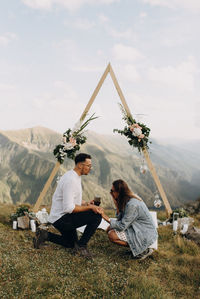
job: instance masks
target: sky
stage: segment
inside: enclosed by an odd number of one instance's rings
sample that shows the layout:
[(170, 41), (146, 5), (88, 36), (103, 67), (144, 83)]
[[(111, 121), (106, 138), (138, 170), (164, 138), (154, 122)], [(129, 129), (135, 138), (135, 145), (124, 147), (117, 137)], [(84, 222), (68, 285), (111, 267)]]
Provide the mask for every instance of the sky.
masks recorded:
[[(151, 137), (159, 139), (171, 138), (175, 141), (181, 139), (200, 140), (200, 16), (200, 0), (20, 0), (4, 1), (0, 0), (0, 130), (14, 130), (39, 126), (43, 126), (63, 134), (68, 128), (72, 128), (79, 119), (109, 62), (110, 62), (132, 115), (136, 120), (144, 123), (151, 128)], [(108, 75), (90, 111), (88, 117), (93, 113), (99, 118), (90, 123), (88, 129), (104, 134), (111, 134), (114, 128), (123, 129), (124, 125), (119, 105), (120, 100), (109, 74)]]

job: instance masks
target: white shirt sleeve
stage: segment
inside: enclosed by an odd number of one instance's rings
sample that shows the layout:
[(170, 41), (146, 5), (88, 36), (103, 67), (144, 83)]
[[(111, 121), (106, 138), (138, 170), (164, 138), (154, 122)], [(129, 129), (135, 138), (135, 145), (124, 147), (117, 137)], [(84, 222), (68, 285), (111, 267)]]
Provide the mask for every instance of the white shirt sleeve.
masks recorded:
[(74, 170), (70, 170), (65, 174), (63, 176), (60, 180), (55, 191), (53, 196), (51, 209), (49, 217), (49, 222), (53, 223), (63, 216), (65, 214), (70, 214), (74, 211), (75, 205), (81, 205), (82, 199), (82, 193), (81, 178)]
[(77, 186), (74, 181), (73, 179), (71, 180), (67, 180), (63, 182), (63, 187), (62, 185), (63, 193), (63, 212), (66, 213), (72, 213), (75, 207), (75, 197), (77, 190)]

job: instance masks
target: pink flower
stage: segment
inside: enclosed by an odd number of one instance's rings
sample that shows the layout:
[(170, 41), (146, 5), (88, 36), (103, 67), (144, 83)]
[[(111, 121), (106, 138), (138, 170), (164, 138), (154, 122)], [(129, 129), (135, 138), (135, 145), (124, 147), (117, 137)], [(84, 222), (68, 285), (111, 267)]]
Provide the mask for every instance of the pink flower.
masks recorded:
[(73, 148), (76, 144), (76, 139), (72, 137), (70, 137), (69, 142), (70, 143), (73, 145)]
[(138, 141), (140, 142), (142, 138), (143, 139), (144, 138), (144, 134), (140, 134), (138, 137)]
[(141, 125), (140, 127), (138, 123), (136, 123), (132, 125), (136, 128), (142, 129)]
[[(142, 130), (142, 129), (141, 125), (140, 127), (138, 123), (133, 123), (135, 124), (132, 124), (129, 128), (132, 133), (135, 129), (137, 129)], [(137, 131), (138, 130), (136, 130), (136, 131)]]

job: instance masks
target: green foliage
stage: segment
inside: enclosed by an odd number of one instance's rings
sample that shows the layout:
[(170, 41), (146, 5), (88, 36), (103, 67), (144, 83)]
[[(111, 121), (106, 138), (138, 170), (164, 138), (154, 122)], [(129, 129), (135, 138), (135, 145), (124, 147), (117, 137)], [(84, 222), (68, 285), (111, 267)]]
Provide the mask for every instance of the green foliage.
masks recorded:
[(170, 216), (169, 221), (172, 222), (173, 220), (173, 215), (174, 213), (178, 213), (178, 217), (180, 218), (187, 217), (189, 216), (187, 212), (184, 208), (178, 208), (174, 210), (173, 211)]
[[(76, 145), (71, 149), (65, 150), (63, 144), (60, 144), (56, 146), (53, 152), (58, 161), (62, 164), (64, 162), (64, 158), (67, 154), (67, 157), (73, 160), (74, 160), (76, 153), (76, 152), (80, 150), (80, 145), (84, 144), (85, 143), (87, 138), (84, 136), (77, 136), (76, 141)], [(67, 135), (67, 142), (69, 142), (70, 135), (71, 131), (71, 129), (70, 128), (67, 132), (69, 132), (69, 135)], [(64, 133), (66, 134), (68, 133)]]
[(65, 138), (65, 141), (61, 144), (57, 145), (53, 151), (54, 154), (58, 161), (62, 164), (64, 161), (66, 154), (68, 158), (73, 159), (75, 158), (76, 154), (76, 152), (80, 150), (80, 146), (84, 144), (86, 142), (87, 138), (83, 135), (83, 131), (90, 122), (91, 121), (97, 118), (98, 117), (94, 117), (94, 114), (82, 124), (79, 123), (77, 127), (73, 130), (69, 129), (63, 134), (63, 138)]
[[(13, 203), (15, 204), (28, 202), (34, 204), (39, 196), (55, 165), (55, 159), (52, 153), (55, 145), (60, 143), (61, 135), (53, 131), (42, 128), (25, 129), (26, 134), (22, 136), (23, 130), (3, 132), (8, 136), (6, 144), (1, 143), (0, 154), (2, 158), (0, 170), (0, 203)], [(109, 192), (112, 181), (118, 178), (123, 178), (134, 192), (139, 194), (144, 200), (149, 207), (153, 206), (155, 186), (151, 175), (148, 171), (145, 175), (140, 174), (141, 159), (136, 151), (131, 148), (125, 138), (118, 134), (108, 135), (102, 135), (92, 132), (88, 132), (87, 142), (80, 149), (91, 154), (93, 163), (93, 170), (88, 177), (82, 178), (85, 183), (84, 195), (84, 200), (92, 200), (96, 192), (102, 197), (104, 206), (109, 206), (112, 201)], [(172, 208), (193, 200), (199, 197), (200, 191), (199, 182), (194, 185), (193, 177), (197, 178), (196, 173), (198, 162), (198, 155), (187, 155), (185, 151), (176, 151), (175, 148), (163, 146), (154, 143), (154, 148), (156, 145), (156, 151), (152, 150), (154, 153), (154, 165), (161, 181), (169, 201)], [(50, 202), (56, 186), (56, 177), (50, 186), (44, 199), (45, 204)], [(61, 175), (68, 169), (72, 168), (74, 164), (73, 160), (66, 158), (64, 162), (61, 166), (59, 175)], [(30, 143), (26, 146), (22, 145), (29, 139), (31, 135), (35, 144)], [(180, 178), (188, 175), (187, 180), (181, 182)], [(102, 166), (102, 158), (105, 162)], [(1, 131), (0, 137), (3, 136)], [(174, 171), (174, 167), (178, 170)]]
[(11, 222), (12, 221), (17, 220), (17, 218), (25, 215), (25, 212), (29, 213), (29, 206), (25, 205), (21, 205), (21, 206), (17, 208), (16, 212), (10, 215)]
[[(123, 130), (115, 129), (114, 128), (113, 132), (116, 132), (127, 137), (128, 141), (129, 144), (135, 148), (136, 147), (140, 153), (141, 151), (141, 150), (148, 147), (149, 138), (150, 130), (146, 125), (142, 123), (136, 122), (136, 120), (132, 118), (132, 116), (127, 115), (127, 114), (122, 105), (120, 103), (120, 107), (123, 115), (123, 119), (127, 124), (124, 128)], [(138, 125), (141, 130), (141, 132), (142, 134), (138, 136), (134, 136), (133, 133), (132, 126), (134, 125)]]

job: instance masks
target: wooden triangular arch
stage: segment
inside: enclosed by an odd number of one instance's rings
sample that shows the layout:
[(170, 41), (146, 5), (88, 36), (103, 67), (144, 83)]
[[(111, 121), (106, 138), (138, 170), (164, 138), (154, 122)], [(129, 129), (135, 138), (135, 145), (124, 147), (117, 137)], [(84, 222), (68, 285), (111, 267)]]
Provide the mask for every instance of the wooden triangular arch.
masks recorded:
[[(105, 80), (109, 72), (115, 87), (118, 93), (125, 110), (128, 116), (131, 116), (131, 113), (125, 99), (121, 89), (119, 85), (110, 63), (109, 63), (104, 72), (87, 105), (85, 109), (80, 118), (80, 122), (84, 120), (97, 95)], [(143, 153), (150, 171), (153, 177), (155, 183), (158, 189), (165, 206), (167, 215), (168, 216), (172, 213), (172, 209), (171, 208), (164, 190), (158, 177), (155, 169), (150, 159), (147, 149), (143, 149)], [(57, 162), (51, 174), (37, 200), (33, 209), (34, 212), (37, 212), (47, 191), (53, 180), (60, 166), (60, 162)]]

